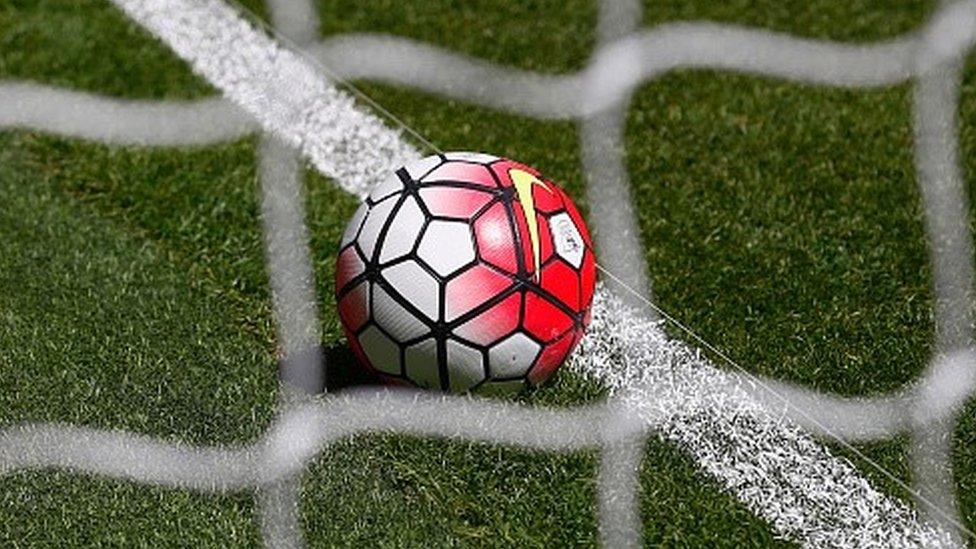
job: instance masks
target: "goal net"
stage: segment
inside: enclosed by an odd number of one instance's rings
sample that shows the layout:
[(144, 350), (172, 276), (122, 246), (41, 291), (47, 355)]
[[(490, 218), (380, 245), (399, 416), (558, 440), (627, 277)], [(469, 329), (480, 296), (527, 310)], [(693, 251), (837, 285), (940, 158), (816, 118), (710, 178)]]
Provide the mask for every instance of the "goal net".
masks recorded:
[[(609, 546), (638, 546), (641, 540), (638, 473), (647, 436), (661, 436), (688, 451), (700, 466), (785, 537), (812, 546), (953, 546), (971, 534), (958, 516), (950, 454), (953, 427), (976, 382), (971, 346), (973, 253), (956, 133), (961, 68), (976, 36), (976, 2), (945, 3), (919, 31), (887, 42), (854, 46), (713, 23), (679, 23), (639, 29), (640, 9), (634, 1), (600, 1), (598, 43), (585, 69), (566, 75), (547, 75), (497, 66), (406, 39), (372, 35), (339, 36), (318, 42), (306, 2), (271, 1), (273, 28), (266, 28), (223, 0), (112, 0), (123, 12), (155, 35), (223, 94), (224, 99), (181, 105), (132, 104), (38, 85), (0, 85), (0, 126), (24, 127), (105, 142), (161, 146), (208, 143), (258, 132), (262, 220), (279, 343), (285, 354), (284, 386), (277, 421), (257, 444), (242, 448), (188, 446), (128, 433), (43, 424), (16, 425), (0, 431), (0, 475), (27, 468), (59, 468), (205, 492), (255, 490), (260, 504), (262, 533), (269, 546), (297, 546), (303, 543), (297, 516), (298, 477), (327, 445), (356, 433), (381, 431), (513, 445), (550, 452), (597, 450), (600, 541)], [(624, 159), (623, 129), (631, 95), (639, 85), (680, 67), (755, 73), (815, 85), (865, 89), (911, 82), (915, 159), (935, 282), (936, 346), (924, 376), (905, 390), (873, 398), (843, 398), (752, 375), (653, 304)], [(302, 197), (302, 158), (353, 195), (359, 196), (397, 167), (437, 147), (346, 82), (362, 78), (392, 83), (538, 119), (578, 121), (589, 208), (603, 279), (594, 301), (592, 326), (567, 368), (608, 387), (610, 396), (602, 404), (568, 409), (542, 409), (469, 397), (359, 390), (308, 400), (301, 393), (322, 385), (318, 339), (320, 332)], [(845, 460), (833, 456), (812, 438), (822, 436), (857, 452), (852, 443), (903, 436), (911, 439), (913, 507), (878, 492)], [(683, 340), (664, 332), (668, 322)]]

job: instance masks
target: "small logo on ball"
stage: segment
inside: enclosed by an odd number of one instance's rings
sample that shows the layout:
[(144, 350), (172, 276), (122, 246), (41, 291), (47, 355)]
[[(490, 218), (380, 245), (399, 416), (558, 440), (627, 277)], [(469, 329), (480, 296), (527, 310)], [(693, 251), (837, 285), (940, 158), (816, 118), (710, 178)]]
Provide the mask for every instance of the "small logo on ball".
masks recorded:
[(449, 153), (427, 157), (404, 166), (374, 188), (352, 218), (343, 237), (336, 271), (336, 293), (340, 316), (351, 347), (363, 366), (387, 381), (454, 392), (512, 390), (543, 382), (564, 362), (580, 340), (588, 320), (595, 282), (595, 263), (588, 231), (570, 197), (535, 169), (511, 160), (478, 153)]

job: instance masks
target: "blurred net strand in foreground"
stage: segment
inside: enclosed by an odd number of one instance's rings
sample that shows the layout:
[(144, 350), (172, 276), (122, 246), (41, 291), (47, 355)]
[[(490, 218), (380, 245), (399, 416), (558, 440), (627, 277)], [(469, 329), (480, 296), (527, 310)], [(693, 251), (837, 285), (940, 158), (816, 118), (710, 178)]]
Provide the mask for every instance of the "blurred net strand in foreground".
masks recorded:
[[(811, 430), (849, 440), (870, 440), (907, 432), (913, 435), (913, 471), (923, 509), (948, 530), (964, 531), (955, 508), (948, 450), (956, 414), (973, 389), (969, 326), (972, 268), (965, 193), (957, 158), (954, 109), (957, 104), (959, 62), (972, 45), (976, 11), (972, 2), (943, 6), (920, 34), (872, 46), (847, 46), (712, 24), (677, 24), (630, 32), (641, 11), (628, 3), (602, 2), (600, 36), (617, 41), (600, 45), (588, 69), (571, 76), (544, 76), (503, 69), (400, 39), (371, 37), (340, 37), (308, 50), (342, 75), (383, 79), (543, 118), (583, 118), (583, 154), (592, 209), (630, 206), (627, 176), (622, 161), (621, 127), (628, 97), (637, 85), (675, 67), (717, 68), (778, 76), (811, 83), (859, 87), (890, 85), (916, 77), (914, 103), (917, 163), (935, 276), (938, 349), (922, 382), (898, 394), (875, 399), (843, 399), (764, 379), (753, 396), (769, 403), (769, 386), (789, 417)], [(310, 421), (309, 403), (283, 407), (263, 454), (256, 448), (234, 452), (163, 445), (132, 435), (98, 433), (83, 429), (30, 426), (9, 429), (0, 436), (0, 473), (24, 467), (58, 466), (195, 489), (241, 489), (279, 480), (277, 460), (298, 465), (313, 436), (308, 423), (296, 426), (298, 416)], [(397, 163), (417, 153), (386, 138), (375, 148), (380, 131), (340, 125), (331, 136), (308, 136), (309, 129), (321, 129), (322, 118), (311, 121), (281, 104), (269, 84), (266, 97), (231, 97), (287, 143), (302, 150), (320, 169), (360, 195), (385, 163)], [(635, 545), (639, 539), (636, 504), (635, 435), (626, 429), (618, 437), (592, 444), (603, 448), (599, 478), (601, 539), (608, 545)], [(569, 425), (537, 424), (548, 411), (496, 405), (499, 422), (482, 421), (498, 431), (476, 435), (459, 423), (421, 425), (400, 417), (382, 418), (371, 402), (360, 412), (377, 415), (362, 428), (402, 430), (417, 434), (453, 436), (555, 450), (579, 448), (568, 441), (543, 443), (549, 437), (571, 437), (584, 431), (541, 431)], [(649, 289), (639, 249), (635, 222), (629, 210), (611, 209), (613, 216), (593, 216), (594, 231), (604, 264), (639, 295)], [(77, 115), (36, 115), (37, 109), (4, 108), (0, 103), (0, 124), (39, 127), (51, 131), (124, 142), (132, 129), (138, 141), (138, 126), (111, 121), (114, 131), (105, 132), (76, 122)], [(102, 119), (120, 104), (37, 86), (38, 91), (64, 94), (63, 100), (83, 102), (82, 118)], [(445, 397), (416, 396), (411, 402), (435, 402), (447, 410), (488, 413), (477, 401)], [(345, 433), (357, 423), (325, 405), (315, 427)], [(167, 2), (116, 1), (143, 25)], [(300, 544), (300, 534), (288, 528), (273, 534), (263, 527), (268, 543)], [(653, 391), (641, 392), (643, 400), (616, 396), (604, 406), (652, 406)], [(250, 123), (228, 115), (232, 124), (211, 137), (218, 139), (255, 129)], [(369, 149), (336, 150), (329, 144), (348, 142), (342, 131), (353, 131), (352, 142), (365, 136)], [(20, 105), (31, 102), (31, 88), (0, 86), (0, 96), (20, 92)], [(518, 86), (493, 94), (486, 73)], [(225, 103), (207, 100), (182, 106), (191, 109), (226, 109)], [(946, 541), (938, 532), (930, 531), (901, 541)], [(261, 512), (295, 505), (285, 497)], [(390, 394), (389, 400), (411, 415), (415, 410)], [(276, 308), (280, 340), (287, 341), (283, 320)], [(356, 408), (359, 396), (341, 396), (335, 398)], [(862, 418), (883, 418), (887, 413), (899, 419), (875, 424)], [(441, 75), (428, 81), (416, 66)], [(612, 433), (602, 418), (596, 433)], [(294, 93), (329, 94), (315, 87)], [(520, 437), (513, 434), (525, 425), (535, 425)], [(266, 74), (271, 81), (297, 75)], [(193, 51), (176, 51), (192, 63)], [(598, 299), (615, 299), (602, 290)]]
[[(258, 153), (259, 158), (263, 232), (265, 236), (265, 250), (274, 305), (273, 311), (283, 355), (279, 375), (281, 382), (279, 407), (284, 414), (303, 396), (316, 394), (325, 390), (325, 364), (319, 343), (320, 326), (317, 317), (315, 287), (308, 230), (305, 218), (303, 190), (303, 165), (299, 150), (289, 146), (269, 132), (261, 135)], [(300, 503), (301, 472), (296, 473), (259, 489), (257, 496), (262, 535), (268, 547), (296, 547), (302, 545), (299, 507)], [(318, 30), (312, 2), (303, 0), (269, 0), (267, 5), (274, 27), (292, 42), (306, 47), (316, 37)]]

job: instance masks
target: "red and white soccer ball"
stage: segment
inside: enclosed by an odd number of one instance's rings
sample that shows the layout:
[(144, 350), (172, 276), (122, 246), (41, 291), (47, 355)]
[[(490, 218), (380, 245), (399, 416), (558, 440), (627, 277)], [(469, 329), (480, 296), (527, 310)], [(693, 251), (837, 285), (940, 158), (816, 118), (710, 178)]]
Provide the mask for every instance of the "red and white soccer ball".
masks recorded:
[(534, 169), (514, 161), (478, 153), (451, 153), (426, 157), (401, 168), (374, 188), (352, 219), (342, 240), (336, 275), (336, 292), (340, 315), (350, 344), (362, 364), (388, 381), (457, 392), (486, 389), (515, 389), (544, 381), (562, 364), (578, 343), (588, 322), (595, 281), (595, 263), (590, 239), (583, 220), (568, 195)]

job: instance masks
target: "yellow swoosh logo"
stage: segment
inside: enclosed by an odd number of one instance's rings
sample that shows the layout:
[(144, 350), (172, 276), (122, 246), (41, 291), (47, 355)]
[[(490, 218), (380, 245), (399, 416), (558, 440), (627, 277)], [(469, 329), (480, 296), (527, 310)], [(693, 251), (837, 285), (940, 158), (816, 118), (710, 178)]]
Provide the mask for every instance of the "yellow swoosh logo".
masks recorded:
[(534, 278), (537, 283), (540, 277), (539, 267), (540, 263), (540, 247), (538, 231), (538, 224), (532, 191), (533, 185), (539, 185), (551, 194), (552, 190), (542, 181), (532, 174), (520, 169), (510, 169), (509, 174), (517, 193), (519, 201), (524, 211), (532, 247), (534, 263)]

